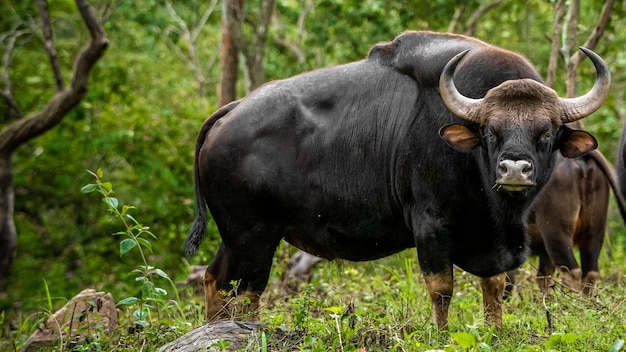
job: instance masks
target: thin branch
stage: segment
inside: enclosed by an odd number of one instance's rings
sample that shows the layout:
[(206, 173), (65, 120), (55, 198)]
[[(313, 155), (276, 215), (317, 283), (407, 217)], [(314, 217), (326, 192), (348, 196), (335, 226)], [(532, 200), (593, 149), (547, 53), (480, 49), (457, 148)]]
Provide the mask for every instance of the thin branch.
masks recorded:
[(559, 49), (559, 43), (562, 31), (563, 22), (565, 15), (565, 0), (560, 0), (556, 3), (555, 10), (555, 16), (554, 27), (552, 36), (551, 41), (551, 50), (546, 78), (546, 84), (550, 87), (552, 87), (556, 78), (556, 73), (558, 65)]
[(193, 31), (192, 32), (191, 37), (194, 43), (196, 42), (202, 29), (203, 29), (211, 14), (215, 11), (215, 7), (217, 6), (217, 0), (212, 0), (210, 5), (204, 13), (202, 17), (198, 23), (196, 25)]
[(56, 91), (59, 92), (64, 89), (64, 84), (56, 50), (53, 39), (52, 29), (50, 20), (48, 4), (46, 0), (37, 0), (37, 4), (42, 24), (42, 29), (44, 40), (44, 44), (47, 51), (49, 59), (51, 63), (53, 73), (55, 78), (56, 86)]
[(290, 50), (296, 57), (299, 63), (304, 63), (306, 56), (300, 44), (304, 35), (304, 27), (306, 18), (315, 6), (312, 0), (304, 0), (299, 2), (301, 9), (298, 17), (297, 24), (298, 31), (297, 31), (295, 40), (289, 39), (286, 33), (285, 26), (277, 12), (273, 13), (272, 20), (273, 18), (273, 24), (276, 29), (277, 35), (277, 42)]
[(461, 16), (465, 8), (465, 6), (466, 2), (463, 2), (456, 7), (452, 19), (449, 24), (447, 30), (447, 32), (455, 32), (459, 22)]
[[(589, 49), (594, 50), (603, 34), (610, 20), (610, 16), (614, 5), (616, 0), (606, 0), (603, 6), (598, 23), (585, 42), (582, 46)], [(586, 56), (578, 49), (573, 55), (571, 59), (576, 65)]]
[(101, 23), (105, 23), (110, 17), (122, 4), (124, 0), (116, 0), (118, 1), (107, 0), (104, 5), (100, 19)]
[(574, 97), (576, 94), (576, 87), (575, 83), (576, 75), (576, 63), (572, 61), (573, 56), (572, 53), (575, 45), (578, 32), (578, 23), (580, 8), (580, 0), (571, 0), (567, 16), (567, 29), (565, 34), (563, 51), (566, 59), (566, 97)]
[(170, 33), (174, 33), (179, 35), (182, 37), (184, 36), (178, 28), (171, 26), (167, 26), (163, 32), (163, 37), (167, 45), (186, 66), (192, 66), (193, 64), (192, 62), (169, 37)]
[[(0, 96), (6, 101), (9, 107), (9, 112), (13, 112), (18, 118), (22, 118), (23, 114), (19, 108), (19, 106), (12, 93), (12, 84), (9, 73), (9, 68), (13, 55), (13, 51), (19, 37), (33, 34), (34, 30), (32, 26), (32, 27), (19, 30), (15, 28), (11, 31), (2, 35), (0, 41), (4, 42), (6, 39), (5, 49), (2, 58), (2, 71), (0, 74), (4, 87), (0, 92)], [(21, 23), (17, 26), (17, 27), (21, 26)]]
[[(164, 31), (164, 39), (169, 48), (176, 54), (183, 63), (191, 69), (199, 86), (199, 95), (203, 97), (206, 83), (206, 77), (202, 69), (199, 55), (197, 51), (197, 43), (199, 35), (211, 15), (214, 11), (217, 4), (217, 0), (212, 0), (211, 4), (205, 11), (199, 22), (195, 24), (191, 31), (187, 24), (177, 13), (170, 2), (166, 3), (166, 8), (173, 20), (177, 23), (178, 27), (168, 26)], [(179, 48), (169, 37), (169, 33), (176, 33), (185, 41), (187, 48), (187, 52), (185, 55)], [(209, 70), (215, 62), (215, 56), (209, 62)]]
[(496, 0), (492, 2), (487, 4), (485, 4), (480, 6), (477, 10), (473, 12), (470, 18), (467, 23), (467, 28), (464, 35), (473, 36), (475, 33), (477, 24), (480, 17), (503, 2), (502, 0)]

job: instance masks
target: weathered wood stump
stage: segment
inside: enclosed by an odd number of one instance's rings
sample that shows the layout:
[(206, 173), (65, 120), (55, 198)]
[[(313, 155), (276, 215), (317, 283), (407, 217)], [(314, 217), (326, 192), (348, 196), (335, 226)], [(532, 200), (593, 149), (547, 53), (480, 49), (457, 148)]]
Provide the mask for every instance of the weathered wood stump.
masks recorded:
[[(285, 333), (280, 330), (270, 333), (264, 331), (262, 324), (258, 323), (235, 321), (216, 321), (197, 328), (183, 336), (161, 347), (157, 352), (186, 352), (205, 351), (209, 352), (245, 350), (246, 351), (259, 351), (264, 348), (269, 351), (276, 350), (275, 346), (281, 346), (280, 351), (296, 351), (294, 338)], [(290, 349), (289, 345), (295, 346)], [(266, 334), (264, 339), (263, 334)]]

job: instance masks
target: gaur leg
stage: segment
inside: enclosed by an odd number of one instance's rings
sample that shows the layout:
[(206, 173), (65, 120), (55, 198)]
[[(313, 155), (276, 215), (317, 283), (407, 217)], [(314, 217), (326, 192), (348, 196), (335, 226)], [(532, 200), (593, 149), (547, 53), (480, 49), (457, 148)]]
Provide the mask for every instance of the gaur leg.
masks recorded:
[(502, 329), (502, 307), (503, 297), (506, 281), (507, 273), (505, 272), (492, 277), (485, 278), (481, 278), (481, 283), (485, 316), (485, 319), (488, 324), (495, 324), (497, 329)]
[[(555, 267), (559, 269), (559, 274), (562, 284), (572, 290), (576, 291), (580, 290), (581, 271), (573, 253), (573, 240), (578, 210), (564, 208), (560, 213), (555, 211), (560, 209), (550, 209), (556, 213), (552, 214), (545, 209), (542, 209), (543, 213), (537, 215), (537, 222), (545, 250), (545, 253), (539, 253), (540, 259), (540, 267), (541, 275), (545, 278), (543, 283), (538, 282), (543, 292), (547, 292), (552, 285), (551, 278), (547, 278), (553, 273)], [(569, 213), (564, 211), (569, 209)]]
[(223, 242), (218, 249), (211, 263), (208, 267), (205, 273), (204, 280), (205, 304), (206, 309), (205, 313), (207, 321), (228, 319), (229, 318), (224, 306), (227, 301), (228, 297), (221, 292), (220, 291), (223, 284), (226, 272), (226, 268), (228, 264), (227, 252)]
[(447, 328), (448, 322), (448, 311), (453, 292), (453, 278), (452, 271), (450, 268), (449, 272), (441, 273), (425, 272), (423, 275), (431, 302), (432, 310), (432, 320), (437, 327), (443, 329)]
[(539, 267), (537, 271), (537, 275), (536, 279), (539, 289), (544, 293), (550, 293), (554, 284), (552, 276), (555, 270), (555, 267), (547, 253), (542, 252), (538, 254), (539, 258)]
[[(204, 280), (207, 320), (241, 319), (250, 319), (249, 314), (257, 309), (260, 296), (266, 287), (271, 267), (274, 252), (278, 243), (263, 237), (263, 242), (256, 245), (221, 244), (211, 264), (207, 269)], [(251, 243), (246, 241), (240, 241), (244, 243)]]
[(448, 311), (453, 292), (453, 266), (451, 256), (451, 249), (447, 240), (447, 236), (429, 225), (436, 222), (437, 220), (419, 219), (423, 221), (414, 221), (414, 228), (419, 230), (415, 236), (415, 240), (420, 267), (430, 298), (432, 309), (432, 318), (435, 325), (439, 328), (447, 328), (448, 322)]
[(577, 243), (580, 251), (581, 264), (582, 268), (582, 290), (584, 294), (591, 294), (599, 277), (598, 260), (603, 244), (606, 220), (598, 219), (597, 223), (594, 223), (585, 234)]
[(554, 235), (554, 239), (547, 239), (545, 235), (544, 238), (546, 249), (555, 267), (559, 269), (559, 276), (563, 285), (568, 288), (574, 291), (580, 291), (581, 287), (581, 282), (582, 272), (574, 256), (572, 236), (563, 232)]

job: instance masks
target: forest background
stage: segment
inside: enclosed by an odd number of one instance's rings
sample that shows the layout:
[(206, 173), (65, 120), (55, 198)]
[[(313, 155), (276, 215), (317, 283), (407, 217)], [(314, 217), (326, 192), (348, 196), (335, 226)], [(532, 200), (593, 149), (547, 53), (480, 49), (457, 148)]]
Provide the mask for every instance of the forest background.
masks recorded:
[[(199, 252), (189, 263), (182, 257), (182, 242), (194, 217), (193, 156), (196, 136), (204, 120), (221, 104), (219, 91), (223, 27), (223, 6), (219, 1), (197, 1), (140, 0), (116, 2), (103, 25), (110, 43), (106, 53), (92, 69), (88, 94), (56, 127), (20, 147), (12, 156), (15, 197), (14, 217), (18, 236), (17, 253), (0, 296), (0, 310), (11, 317), (40, 309), (49, 289), (54, 297), (70, 298), (86, 286), (113, 292), (114, 296), (128, 296), (128, 268), (139, 265), (136, 257), (119, 255), (119, 239), (111, 235), (120, 229), (101, 204), (79, 190), (93, 179), (87, 171), (101, 169), (125, 202), (137, 207), (133, 215), (149, 226), (158, 239), (152, 242), (154, 255), (149, 259), (179, 281), (189, 274), (189, 264), (207, 264), (220, 241), (214, 225)], [(262, 81), (284, 78), (301, 72), (362, 59), (376, 42), (389, 41), (405, 30), (450, 31), (469, 34), (493, 44), (522, 53), (546, 76), (554, 27), (556, 1), (458, 1), (319, 0), (240, 1), (245, 9), (241, 24), (252, 53), (240, 53), (235, 94), (238, 99)], [(22, 112), (40, 111), (55, 93), (55, 84), (41, 31), (35, 2), (0, 0), (0, 48), (5, 58), (8, 34), (17, 30), (33, 31), (18, 37), (10, 55), (10, 65), (4, 60), (2, 70), (10, 77), (12, 93)], [(595, 49), (608, 63), (613, 77), (612, 93), (603, 108), (584, 121), (585, 127), (599, 139), (601, 151), (613, 162), (626, 113), (624, 98), (626, 83), (626, 1), (615, 2), (610, 21)], [(52, 28), (62, 73), (68, 80), (77, 55), (90, 38), (73, 0), (55, 0), (48, 2)], [(576, 45), (581, 45), (596, 26), (605, 1), (592, 0), (581, 2)], [(591, 87), (596, 74), (587, 59), (578, 67), (578, 91), (583, 92)], [(615, 243), (623, 244), (626, 231), (612, 207), (610, 227)], [(0, 99), (0, 130), (16, 119), (7, 101)], [(561, 55), (554, 87), (564, 97), (565, 93), (565, 64)], [(264, 19), (263, 5), (270, 3), (273, 10), (266, 27), (261, 25)], [(106, 3), (94, 1), (92, 5), (103, 15)], [(260, 65), (252, 65), (254, 54), (262, 53)], [(258, 41), (260, 28), (266, 29), (265, 37)], [(7, 89), (4, 75), (1, 88)]]

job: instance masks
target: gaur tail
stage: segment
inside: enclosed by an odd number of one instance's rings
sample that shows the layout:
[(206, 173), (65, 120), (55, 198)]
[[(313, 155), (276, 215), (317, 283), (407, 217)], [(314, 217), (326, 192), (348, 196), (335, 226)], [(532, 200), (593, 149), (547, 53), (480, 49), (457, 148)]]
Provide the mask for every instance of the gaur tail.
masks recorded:
[(596, 163), (604, 173), (613, 191), (615, 197), (619, 212), (625, 224), (626, 224), (626, 200), (619, 185), (614, 167), (605, 157), (599, 150), (596, 149), (588, 153), (588, 154)]
[(201, 243), (206, 232), (206, 228), (208, 220), (208, 215), (207, 211), (206, 200), (202, 192), (202, 188), (200, 182), (200, 172), (198, 162), (199, 154), (208, 133), (216, 121), (223, 117), (232, 110), (239, 104), (240, 100), (229, 103), (222, 107), (211, 115), (205, 122), (201, 129), (197, 139), (195, 152), (194, 171), (194, 175), (196, 206), (197, 214), (195, 218), (191, 229), (188, 233), (184, 243), (184, 253), (186, 257), (191, 257), (196, 253)]

